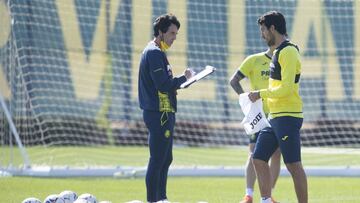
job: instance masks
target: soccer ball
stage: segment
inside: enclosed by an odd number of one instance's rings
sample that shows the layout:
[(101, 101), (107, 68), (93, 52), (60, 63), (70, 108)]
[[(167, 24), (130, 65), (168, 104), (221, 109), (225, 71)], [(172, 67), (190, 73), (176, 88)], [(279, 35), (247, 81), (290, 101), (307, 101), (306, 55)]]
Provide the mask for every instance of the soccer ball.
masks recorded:
[[(80, 195), (77, 200), (86, 200), (86, 203), (97, 203), (97, 201), (96, 197), (88, 193), (86, 193), (81, 195)], [(77, 201), (75, 202), (77, 203)]]
[(65, 203), (65, 200), (60, 197), (56, 194), (52, 194), (52, 195), (47, 196), (44, 201), (44, 203)]
[(78, 199), (73, 203), (88, 203), (88, 201), (83, 199)]
[(72, 203), (77, 199), (77, 195), (76, 193), (72, 191), (67, 190), (62, 192), (59, 194), (59, 198), (60, 196), (63, 200), (64, 198), (65, 203)]
[(39, 199), (32, 197), (28, 198), (26, 198), (26, 199), (21, 202), (23, 203), (41, 203), (41, 201)]

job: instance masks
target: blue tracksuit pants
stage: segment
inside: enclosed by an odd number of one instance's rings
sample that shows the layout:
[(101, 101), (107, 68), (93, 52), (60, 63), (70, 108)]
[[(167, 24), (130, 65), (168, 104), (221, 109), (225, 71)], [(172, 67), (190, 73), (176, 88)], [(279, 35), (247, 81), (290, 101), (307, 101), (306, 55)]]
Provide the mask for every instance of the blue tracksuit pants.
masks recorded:
[(169, 168), (173, 158), (172, 153), (173, 138), (173, 134), (175, 122), (175, 113), (167, 112), (161, 112), (143, 110), (143, 118), (149, 132), (148, 142), (149, 146), (150, 156), (146, 176), (147, 200), (149, 202), (155, 202), (160, 200), (167, 199), (166, 192), (167, 176)]

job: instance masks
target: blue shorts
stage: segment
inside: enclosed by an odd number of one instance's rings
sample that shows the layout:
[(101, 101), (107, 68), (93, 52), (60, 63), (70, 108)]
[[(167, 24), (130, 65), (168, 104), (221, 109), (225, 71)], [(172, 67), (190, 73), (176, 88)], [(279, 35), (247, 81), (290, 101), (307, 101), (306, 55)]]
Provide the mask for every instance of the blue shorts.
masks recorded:
[(259, 159), (268, 162), (270, 158), (279, 146), (283, 157), (284, 163), (292, 163), (301, 161), (301, 153), (300, 130), (303, 122), (303, 118), (299, 118), (288, 116), (284, 116), (282, 117), (278, 117), (270, 120), (271, 128), (266, 128), (260, 131), (255, 147), (253, 155), (253, 159)]

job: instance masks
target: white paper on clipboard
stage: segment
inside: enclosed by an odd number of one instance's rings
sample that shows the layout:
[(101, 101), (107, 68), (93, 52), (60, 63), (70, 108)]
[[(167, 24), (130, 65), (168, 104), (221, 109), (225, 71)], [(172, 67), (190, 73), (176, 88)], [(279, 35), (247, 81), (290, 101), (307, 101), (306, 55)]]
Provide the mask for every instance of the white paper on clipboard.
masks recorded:
[(186, 88), (192, 84), (198, 81), (214, 72), (216, 70), (213, 66), (207, 65), (202, 71), (198, 73), (194, 76), (185, 82), (181, 84), (180, 88)]

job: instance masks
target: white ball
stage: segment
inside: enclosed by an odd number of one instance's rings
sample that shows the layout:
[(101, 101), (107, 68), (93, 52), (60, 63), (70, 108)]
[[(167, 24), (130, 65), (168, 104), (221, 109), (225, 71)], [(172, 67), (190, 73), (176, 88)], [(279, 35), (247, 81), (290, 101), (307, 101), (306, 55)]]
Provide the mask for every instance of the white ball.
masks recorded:
[(28, 198), (26, 198), (26, 199), (21, 202), (23, 203), (41, 203), (41, 201), (39, 199), (32, 197)]
[(64, 198), (65, 203), (72, 203), (77, 199), (77, 195), (76, 193), (72, 191), (67, 190), (62, 192), (59, 194), (59, 198), (60, 196), (63, 200)]
[(53, 195), (50, 195), (45, 198), (44, 203), (65, 203), (64, 199), (63, 199), (56, 194), (51, 194)]
[(81, 195), (80, 195), (77, 200), (86, 200), (87, 203), (97, 203), (97, 201), (96, 197), (88, 193), (86, 193)]
[(73, 203), (88, 203), (88, 201), (83, 199), (78, 199)]
[(100, 201), (102, 202), (98, 202), (101, 203), (112, 203), (109, 201)]

